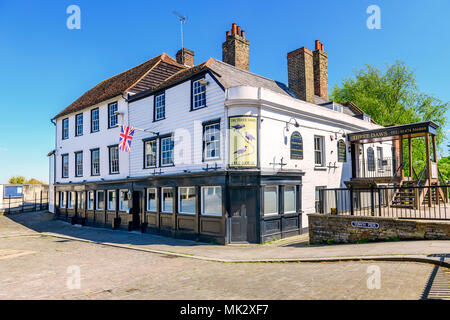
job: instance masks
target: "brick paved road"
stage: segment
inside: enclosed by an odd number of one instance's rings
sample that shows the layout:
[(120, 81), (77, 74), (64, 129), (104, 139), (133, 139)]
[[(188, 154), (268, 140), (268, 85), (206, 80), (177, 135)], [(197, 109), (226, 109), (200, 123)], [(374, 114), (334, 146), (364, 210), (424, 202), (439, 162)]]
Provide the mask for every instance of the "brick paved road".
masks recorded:
[[(433, 268), (427, 264), (407, 263), (364, 263), (360, 262), (342, 263), (271, 263), (233, 264), (201, 261), (192, 259), (167, 256), (68, 240), (63, 240), (51, 237), (13, 237), (0, 240), (0, 299), (170, 299), (420, 299)], [(366, 283), (368, 278), (367, 267), (375, 264), (381, 269), (381, 289), (368, 290)], [(68, 276), (67, 268), (72, 265), (79, 265), (81, 273), (81, 288), (69, 290), (66, 285)]]
[[(41, 235), (5, 217), (0, 217), (0, 299), (263, 299), (420, 299), (424, 292), (434, 292), (426, 288), (435, 267), (427, 264), (382, 262), (303, 263), (219, 263), (157, 254)], [(381, 272), (381, 288), (369, 290), (367, 286), (367, 280), (370, 275), (367, 271), (369, 266), (378, 266)], [(79, 266), (81, 273), (81, 289), (68, 289), (67, 282), (71, 275), (67, 273), (68, 266)], [(28, 215), (28, 219), (39, 219), (34, 215)], [(77, 228), (68, 224), (66, 228)]]

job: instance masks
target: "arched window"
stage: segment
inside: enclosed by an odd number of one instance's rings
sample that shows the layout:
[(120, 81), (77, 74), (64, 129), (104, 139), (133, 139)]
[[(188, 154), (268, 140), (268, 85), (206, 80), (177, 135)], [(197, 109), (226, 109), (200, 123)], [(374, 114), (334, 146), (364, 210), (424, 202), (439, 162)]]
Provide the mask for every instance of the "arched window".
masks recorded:
[(369, 147), (367, 150), (367, 170), (370, 171), (375, 171), (375, 162), (374, 151), (372, 147)]
[(342, 139), (341, 139), (337, 142), (338, 156), (338, 162), (346, 162), (346, 145), (344, 140)]
[(292, 133), (290, 140), (291, 159), (303, 160), (303, 142), (302, 137), (299, 132), (296, 131)]

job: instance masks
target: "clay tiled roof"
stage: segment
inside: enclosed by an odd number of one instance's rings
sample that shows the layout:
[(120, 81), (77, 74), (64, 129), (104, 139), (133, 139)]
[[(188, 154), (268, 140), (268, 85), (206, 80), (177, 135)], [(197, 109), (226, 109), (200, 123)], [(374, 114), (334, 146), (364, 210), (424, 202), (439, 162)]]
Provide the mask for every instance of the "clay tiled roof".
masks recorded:
[(179, 64), (167, 54), (164, 53), (137, 66), (103, 81), (96, 86), (89, 90), (53, 118), (54, 119), (75, 112), (79, 111), (87, 107), (94, 105), (122, 94), (128, 91), (135, 93), (143, 90), (147, 90), (158, 85), (172, 75), (185, 67)]

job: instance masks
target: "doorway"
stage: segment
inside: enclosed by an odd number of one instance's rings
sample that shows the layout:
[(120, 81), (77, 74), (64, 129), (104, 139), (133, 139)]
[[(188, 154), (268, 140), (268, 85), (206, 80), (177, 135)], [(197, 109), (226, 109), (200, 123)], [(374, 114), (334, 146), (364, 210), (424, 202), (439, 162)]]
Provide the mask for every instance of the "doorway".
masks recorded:
[(245, 242), (257, 242), (256, 227), (256, 215), (257, 188), (230, 188), (230, 242), (234, 243)]
[(130, 210), (130, 214), (132, 214), (132, 219), (131, 228), (132, 230), (136, 230), (140, 229), (140, 212), (141, 212), (140, 208), (141, 192), (139, 191), (133, 191), (132, 196), (132, 207)]

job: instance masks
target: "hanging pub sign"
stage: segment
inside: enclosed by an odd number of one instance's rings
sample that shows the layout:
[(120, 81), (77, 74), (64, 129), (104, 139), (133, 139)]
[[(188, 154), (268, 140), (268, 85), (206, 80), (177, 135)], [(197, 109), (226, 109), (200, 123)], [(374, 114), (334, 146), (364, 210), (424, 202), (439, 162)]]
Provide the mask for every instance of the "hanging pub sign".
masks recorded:
[(232, 167), (257, 167), (258, 163), (257, 149), (258, 145), (257, 117), (251, 116), (236, 116), (232, 117), (229, 117), (229, 138), (230, 152), (229, 157), (230, 161), (229, 165)]
[(291, 150), (291, 159), (302, 160), (303, 158), (303, 144), (302, 137), (299, 132), (295, 131), (291, 136), (290, 146)]

